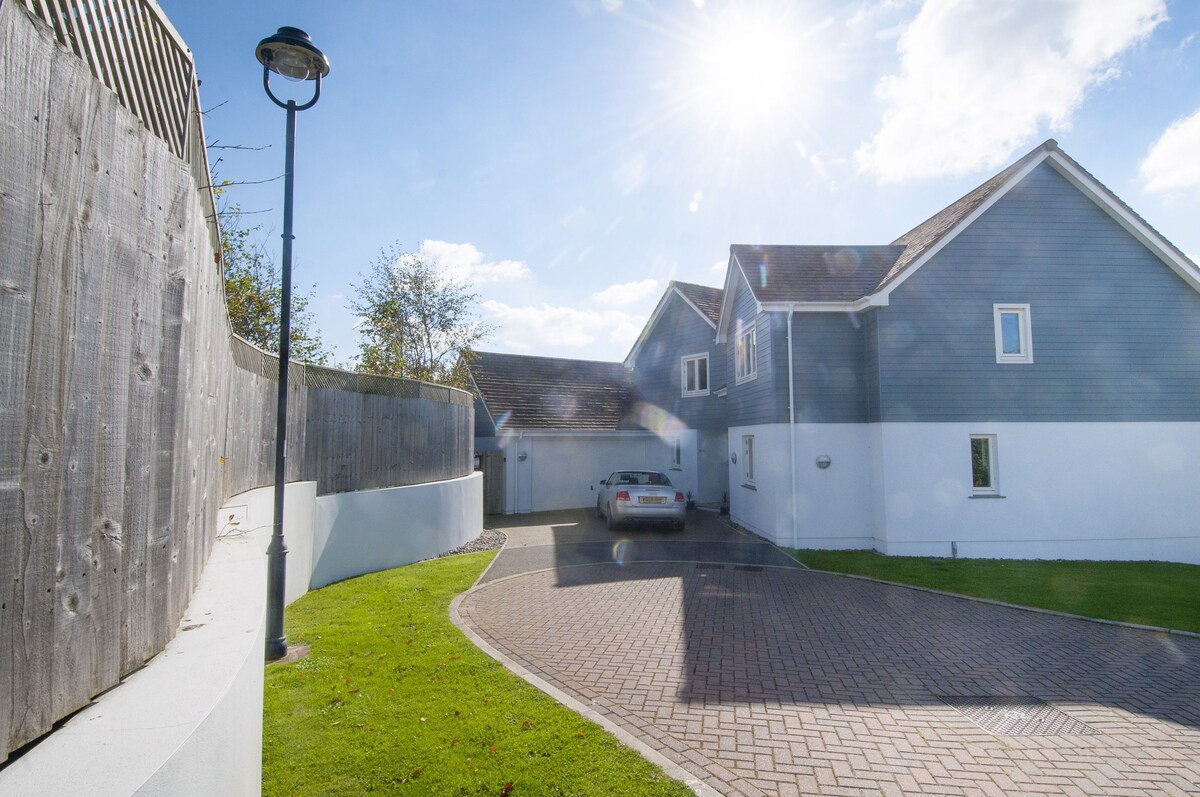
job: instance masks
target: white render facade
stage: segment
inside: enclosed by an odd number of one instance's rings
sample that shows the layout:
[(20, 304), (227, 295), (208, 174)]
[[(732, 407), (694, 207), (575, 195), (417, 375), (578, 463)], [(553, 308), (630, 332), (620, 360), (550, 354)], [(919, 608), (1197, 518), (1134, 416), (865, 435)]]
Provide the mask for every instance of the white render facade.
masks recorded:
[[(686, 449), (674, 478), (705, 503), (720, 495), (735, 522), (781, 545), (800, 548), (873, 549), (889, 555), (1200, 561), (1200, 269), (1050, 140), (889, 245), (853, 246), (732, 246), (723, 289), (672, 282), (624, 363), (632, 410), (598, 438), (619, 440), (623, 429), (640, 429), (658, 440), (626, 456), (628, 466), (664, 468), (674, 447)], [(556, 497), (513, 501), (510, 512), (588, 503), (568, 481), (599, 478), (568, 463), (572, 456), (596, 459), (607, 444), (590, 449), (563, 443), (553, 449), (546, 483)]]
[[(796, 425), (795, 430), (795, 498), (793, 502), (788, 423), (730, 428), (729, 456), (740, 460), (731, 470), (731, 518), (736, 522), (784, 547), (827, 549), (874, 549), (889, 555), (956, 557), (1175, 561), (1200, 564), (1200, 488), (1200, 423), (882, 423)], [(996, 493), (979, 492), (972, 487), (971, 436), (988, 435), (995, 441)], [(743, 437), (754, 436), (754, 482), (746, 487)], [(826, 456), (829, 463), (824, 469), (816, 463)]]

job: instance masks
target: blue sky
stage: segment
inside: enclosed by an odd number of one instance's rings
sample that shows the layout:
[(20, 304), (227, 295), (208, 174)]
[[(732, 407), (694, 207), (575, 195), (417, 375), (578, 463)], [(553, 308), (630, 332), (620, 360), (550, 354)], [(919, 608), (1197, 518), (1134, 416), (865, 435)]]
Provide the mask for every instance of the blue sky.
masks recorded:
[[(482, 349), (603, 360), (622, 360), (670, 279), (720, 286), (730, 243), (888, 243), (1050, 136), (1185, 252), (1200, 256), (1200, 2), (1154, 0), (831, 0), (728, 2), (717, 0), (452, 0), (370, 3), (159, 0), (195, 56), (209, 141), (269, 149), (211, 151), (223, 179), (264, 181), (282, 174), (284, 114), (264, 96), (254, 45), (281, 25), (301, 27), (329, 55), (332, 68), (317, 106), (298, 115), (295, 280), (315, 287), (313, 307), (323, 336), (344, 364), (356, 353), (355, 317), (345, 306), (353, 285), (382, 247), (394, 241), (425, 252), (480, 293), (479, 315), (499, 327)], [(235, 187), (231, 195), (277, 252), (282, 203), (282, 180)]]

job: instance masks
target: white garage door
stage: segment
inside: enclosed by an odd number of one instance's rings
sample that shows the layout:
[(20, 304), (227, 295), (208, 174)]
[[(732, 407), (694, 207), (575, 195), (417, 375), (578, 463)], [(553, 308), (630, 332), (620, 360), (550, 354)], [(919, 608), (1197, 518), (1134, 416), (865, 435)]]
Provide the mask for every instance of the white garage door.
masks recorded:
[[(588, 507), (594, 507), (596, 500), (595, 484), (615, 470), (625, 468), (642, 468), (666, 471), (670, 465), (671, 447), (651, 433), (614, 433), (607, 435), (540, 436), (523, 438), (521, 449), (527, 453), (526, 460), (517, 462), (517, 495), (521, 496), (515, 511), (519, 512)], [(528, 500), (533, 505), (526, 509)]]

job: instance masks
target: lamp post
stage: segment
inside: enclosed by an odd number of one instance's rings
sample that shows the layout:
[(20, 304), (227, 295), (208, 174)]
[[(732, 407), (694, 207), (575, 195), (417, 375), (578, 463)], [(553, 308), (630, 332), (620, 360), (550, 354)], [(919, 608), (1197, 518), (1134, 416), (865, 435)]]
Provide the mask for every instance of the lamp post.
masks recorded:
[[(286, 549), (283, 534), (288, 377), (290, 349), (290, 328), (293, 186), (296, 112), (310, 108), (319, 100), (322, 78), (329, 73), (329, 61), (304, 31), (293, 27), (281, 27), (275, 34), (264, 39), (256, 46), (255, 56), (263, 66), (263, 87), (272, 102), (286, 110), (286, 138), (283, 239), (282, 248), (282, 292), (280, 314), (279, 363), (275, 460), (274, 507), (273, 533), (267, 550), (268, 572), (267, 619), (265, 654), (268, 661), (282, 658), (287, 652), (287, 642), (283, 631)], [(312, 99), (298, 106), (294, 100), (281, 101), (270, 89), (270, 76), (272, 72), (294, 81), (316, 81)]]

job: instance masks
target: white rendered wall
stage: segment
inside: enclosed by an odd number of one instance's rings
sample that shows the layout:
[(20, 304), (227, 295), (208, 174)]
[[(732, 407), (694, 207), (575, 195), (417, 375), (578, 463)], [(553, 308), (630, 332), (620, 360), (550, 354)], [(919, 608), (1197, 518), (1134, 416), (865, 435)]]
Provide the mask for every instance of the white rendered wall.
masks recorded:
[(667, 473), (673, 485), (686, 492), (697, 490), (697, 439), (695, 430), (684, 430), (678, 434), (681, 444), (681, 470), (671, 470), (671, 461), (674, 435), (668, 441), (648, 432), (616, 432), (513, 435), (500, 440), (506, 455), (506, 514), (595, 507), (597, 495), (594, 487), (614, 470), (633, 468), (653, 469)]
[[(1166, 560), (1200, 564), (1200, 423), (881, 423), (883, 481), (881, 508), (886, 524), (885, 554), (950, 556), (953, 542), (959, 557)], [(1002, 498), (972, 498), (969, 435), (997, 434), (998, 484)]]
[[(258, 795), (261, 791), (262, 711), (266, 581), (264, 553), (272, 518), (271, 488), (266, 488), (265, 523), (263, 519), (261, 489), (233, 498), (218, 515), (218, 537), (175, 638), (144, 667), (107, 692), (0, 773), (0, 794), (33, 797), (84, 794), (97, 796)], [(305, 525), (311, 534), (313, 482), (290, 485), (285, 493), (285, 535), (301, 548)], [(307, 572), (303, 578), (288, 579), (307, 585)]]
[(461, 478), (431, 483), (320, 496), (316, 500), (316, 519), (312, 552), (313, 567), (309, 587), (313, 589), (354, 576), (401, 566), (432, 557), (470, 541), (482, 533), (482, 473), (475, 472)]
[[(290, 604), (307, 593), (312, 569), (313, 537), (315, 528), (317, 483), (311, 481), (286, 484), (284, 498), (284, 537), (287, 550), (285, 580), (285, 604)], [(218, 512), (218, 534), (222, 536), (237, 536), (249, 533), (268, 538), (273, 531), (274, 515), (274, 486), (269, 486), (248, 491), (230, 499)]]
[[(104, 797), (157, 797), (261, 794), (262, 711), (266, 584), (265, 551), (273, 526), (273, 488), (268, 486), (235, 496), (218, 513), (218, 538), (174, 640), (144, 667), (101, 696), (0, 773), (0, 794), (36, 797), (78, 793)], [(300, 482), (286, 485), (284, 537), (288, 548), (285, 600), (289, 603), (304, 594), (310, 584), (322, 586), (312, 571), (315, 552), (326, 569), (344, 578), (432, 557), (476, 537), (482, 532), (481, 473), (459, 479), (409, 487), (316, 497), (316, 482)], [(403, 518), (404, 539), (397, 545), (397, 518)]]
[[(729, 428), (729, 455), (737, 454), (738, 462), (729, 466), (731, 519), (782, 546), (824, 549), (854, 549), (875, 547), (875, 527), (873, 513), (873, 451), (870, 426), (858, 424), (797, 424), (795, 428), (796, 476), (796, 535), (793, 539), (789, 424), (770, 424)], [(743, 435), (755, 436), (755, 489), (747, 488), (744, 473)], [(816, 461), (819, 455), (829, 455), (832, 464), (826, 469), (817, 468)]]

